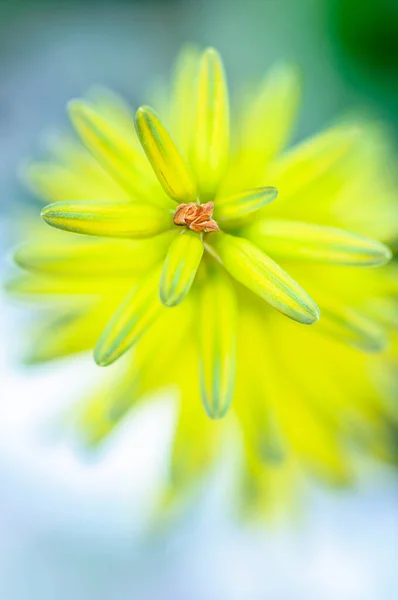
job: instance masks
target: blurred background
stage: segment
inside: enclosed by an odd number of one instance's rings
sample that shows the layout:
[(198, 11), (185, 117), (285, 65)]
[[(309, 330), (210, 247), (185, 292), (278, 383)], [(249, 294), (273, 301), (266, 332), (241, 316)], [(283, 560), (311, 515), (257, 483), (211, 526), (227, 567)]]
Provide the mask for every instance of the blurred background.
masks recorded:
[[(169, 598), (176, 600), (392, 600), (398, 596), (398, 483), (388, 471), (380, 472), (353, 492), (328, 492), (314, 488), (309, 492), (301, 519), (276, 525), (236, 524), (226, 510), (228, 496), (219, 477), (174, 525), (155, 535), (151, 530), (149, 515), (153, 497), (164, 469), (173, 420), (167, 398), (131, 417), (95, 458), (89, 458), (58, 434), (57, 421), (72, 401), (96, 376), (90, 359), (69, 359), (51, 366), (28, 369), (17, 366), (17, 332), (21, 329), (23, 309), (1, 298), (0, 395), (0, 598), (7, 600), (109, 600)], [(39, 155), (44, 133), (66, 123), (65, 103), (98, 82), (112, 88), (136, 105), (151, 82), (168, 75), (174, 57), (185, 41), (217, 46), (225, 60), (232, 92), (241, 81), (254, 80), (276, 61), (286, 59), (298, 63), (305, 75), (304, 99), (295, 139), (319, 130), (341, 114), (357, 109), (385, 120), (395, 138), (398, 133), (398, 2), (394, 0), (185, 0), (95, 0), (55, 2), (48, 0), (0, 0), (0, 213), (1, 277), (8, 268), (8, 250), (14, 241), (10, 221), (21, 216), (22, 206), (34, 210), (34, 201), (17, 181), (18, 165), (27, 157)]]

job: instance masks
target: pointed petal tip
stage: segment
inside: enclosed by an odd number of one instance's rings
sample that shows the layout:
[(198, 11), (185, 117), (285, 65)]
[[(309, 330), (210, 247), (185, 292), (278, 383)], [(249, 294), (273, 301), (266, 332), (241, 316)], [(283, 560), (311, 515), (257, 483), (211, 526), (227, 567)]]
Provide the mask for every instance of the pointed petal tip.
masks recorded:
[(102, 367), (106, 367), (111, 365), (118, 357), (113, 357), (112, 355), (102, 354), (101, 347), (100, 349), (97, 344), (97, 346), (94, 350), (94, 355), (93, 353), (94, 360), (97, 366)]
[(307, 304), (308, 314), (307, 320), (303, 320), (306, 318), (304, 316), (303, 319), (302, 323), (310, 325), (314, 324), (318, 322), (321, 316), (321, 313), (319, 307), (314, 303), (316, 302), (312, 302), (312, 304), (308, 305)]
[(377, 241), (375, 244), (375, 248), (377, 247), (378, 252), (375, 252), (375, 260), (373, 263), (374, 266), (382, 266), (390, 262), (393, 257), (393, 254), (390, 248), (386, 245)]
[(42, 208), (40, 215), (42, 220), (47, 223), (51, 225), (52, 219), (54, 216), (54, 203), (52, 203)]

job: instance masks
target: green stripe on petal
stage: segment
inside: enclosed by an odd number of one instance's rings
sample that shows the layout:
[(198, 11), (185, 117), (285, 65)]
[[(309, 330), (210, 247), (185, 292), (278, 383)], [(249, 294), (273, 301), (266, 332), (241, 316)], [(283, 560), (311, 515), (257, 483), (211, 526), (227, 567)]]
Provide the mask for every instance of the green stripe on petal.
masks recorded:
[(218, 233), (212, 235), (210, 251), (214, 249), (215, 253), (226, 269), (237, 281), (262, 298), (272, 307), (294, 320), (304, 324), (311, 324), (316, 322), (320, 315), (318, 307), (298, 283), (291, 278), (283, 269), (251, 242), (243, 238), (233, 236), (226, 234)]
[(236, 350), (237, 310), (235, 292), (231, 283), (225, 275), (218, 271), (209, 275), (208, 281), (204, 285), (201, 292), (198, 310), (200, 314), (198, 325), (200, 348), (200, 376), (202, 400), (208, 415), (213, 419), (221, 418), (226, 414), (231, 402), (235, 384)]
[(289, 196), (306, 185), (329, 169), (351, 151), (360, 138), (360, 128), (352, 126), (336, 126), (298, 145), (284, 155), (273, 164), (267, 173), (267, 180), (277, 187), (281, 196), (285, 197)]
[(199, 73), (198, 92), (193, 151), (193, 163), (199, 183), (199, 189), (204, 199), (212, 199), (227, 166), (229, 150), (229, 102), (224, 70), (221, 58), (215, 49), (209, 48), (202, 54)]
[(278, 193), (277, 189), (273, 187), (261, 187), (250, 190), (235, 195), (223, 198), (216, 199), (214, 217), (220, 224), (225, 222), (227, 226), (235, 226), (243, 224), (255, 216), (257, 211), (271, 202), (277, 197)]
[(275, 220), (263, 220), (252, 224), (245, 229), (243, 235), (251, 240), (265, 252), (278, 257), (290, 260), (303, 260), (353, 266), (376, 266), (383, 265), (391, 259), (391, 252), (385, 245), (366, 237), (335, 228), (291, 221)]
[(353, 309), (343, 306), (331, 306), (321, 303), (321, 318), (315, 329), (316, 330), (353, 347), (365, 352), (374, 353), (383, 352), (388, 346), (388, 338), (384, 329), (377, 323)]
[(161, 276), (159, 292), (161, 301), (165, 305), (170, 307), (179, 304), (186, 296), (190, 290), (196, 275), (204, 250), (202, 241), (199, 234), (186, 230), (177, 236), (172, 242), (167, 253)]
[[(100, 112), (91, 104), (83, 100), (73, 100), (67, 105), (70, 118), (81, 139), (90, 151), (110, 174), (131, 194), (146, 197), (152, 202), (157, 202), (157, 194), (148, 194), (148, 188), (153, 182), (152, 175), (143, 155), (133, 142), (131, 138), (135, 135), (133, 120), (131, 122), (131, 129), (127, 131), (125, 127), (122, 129), (109, 118), (104, 118)], [(165, 198), (159, 198), (158, 202), (164, 203)]]
[(130, 202), (121, 203), (104, 201), (71, 201), (55, 203), (46, 206), (41, 213), (43, 220), (50, 225), (59, 229), (88, 235), (112, 237), (143, 238), (154, 236), (172, 227), (172, 215), (165, 210), (146, 203)]
[(135, 121), (137, 133), (143, 148), (152, 167), (160, 183), (169, 197), (178, 202), (187, 202), (196, 201), (196, 184), (192, 173), (185, 159), (182, 155), (156, 113), (150, 107), (144, 106), (138, 109), (135, 117)]
[(107, 325), (96, 346), (94, 356), (96, 363), (101, 366), (106, 366), (113, 363), (138, 342), (141, 337), (161, 313), (162, 306), (158, 297), (158, 289), (159, 273), (158, 268), (148, 279), (133, 288), (119, 307)]

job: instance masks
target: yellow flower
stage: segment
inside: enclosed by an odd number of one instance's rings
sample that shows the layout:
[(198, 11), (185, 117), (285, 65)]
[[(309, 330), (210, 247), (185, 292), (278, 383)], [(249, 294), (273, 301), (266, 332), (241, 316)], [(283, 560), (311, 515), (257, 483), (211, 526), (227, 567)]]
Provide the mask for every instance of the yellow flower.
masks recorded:
[(304, 468), (338, 484), (351, 481), (353, 473), (352, 448), (358, 446), (384, 461), (395, 458), (389, 437), (393, 415), (387, 383), (396, 357), (393, 328), (397, 323), (394, 300), (398, 288), (392, 267), (379, 268), (392, 258), (387, 244), (395, 238), (394, 186), (378, 128), (341, 123), (285, 152), (300, 95), (297, 71), (284, 65), (272, 71), (244, 104), (241, 113), (234, 111), (230, 120), (229, 99), (221, 57), (213, 48), (199, 52), (187, 47), (177, 62), (171, 87), (154, 100), (158, 113), (148, 106), (139, 107), (133, 120), (128, 107), (110, 92), (98, 90), (86, 99), (69, 102), (69, 115), (83, 145), (64, 136), (53, 144), (54, 160), (27, 165), (25, 177), (37, 194), (51, 203), (42, 209), (42, 218), (48, 225), (80, 235), (72, 235), (42, 227), (15, 254), (16, 263), (26, 271), (8, 285), (16, 293), (64, 299), (54, 304), (53, 316), (38, 331), (29, 360), (36, 362), (92, 349), (98, 365), (107, 366), (126, 354), (110, 371), (109, 379), (84, 404), (78, 423), (92, 443), (105, 437), (134, 404), (169, 386), (181, 399), (171, 461), (170, 487), (176, 493), (192, 482), (216, 460), (224, 434), (232, 425), (245, 459), (239, 461), (240, 487), (248, 507), (269, 504), (273, 490), (282, 487)]

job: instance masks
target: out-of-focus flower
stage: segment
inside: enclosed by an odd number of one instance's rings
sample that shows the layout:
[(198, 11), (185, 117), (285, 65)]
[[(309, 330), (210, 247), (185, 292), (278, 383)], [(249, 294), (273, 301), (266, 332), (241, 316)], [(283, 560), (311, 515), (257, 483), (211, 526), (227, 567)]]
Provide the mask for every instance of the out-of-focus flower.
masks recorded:
[(382, 267), (392, 256), (387, 244), (396, 237), (397, 224), (394, 218), (394, 184), (377, 128), (342, 123), (284, 152), (296, 113), (300, 88), (296, 70), (284, 65), (273, 70), (230, 119), (228, 93), (221, 59), (214, 49), (199, 53), (190, 48), (181, 52), (171, 86), (152, 101), (159, 113), (144, 105), (132, 119), (128, 106), (104, 89), (69, 104), (69, 114), (82, 143), (62, 137), (53, 144), (53, 160), (28, 165), (24, 172), (31, 187), (50, 204), (41, 210), (44, 222), (74, 235), (42, 226), (15, 254), (16, 263), (26, 271), (8, 284), (14, 292), (58, 301), (40, 324), (29, 359), (35, 363), (92, 349), (98, 365), (107, 366), (126, 354), (110, 371), (109, 381), (85, 401), (78, 423), (93, 443), (107, 435), (134, 404), (169, 386), (181, 397), (171, 461), (170, 489), (177, 493), (208, 469), (219, 453), (224, 430), (232, 424), (243, 453), (240, 488), (249, 507), (262, 507), (270, 500), (274, 482), (306, 468), (336, 483), (353, 480), (352, 450), (358, 447), (381, 459), (394, 460), (391, 431), (395, 420), (388, 383), (395, 359), (393, 329), (397, 324), (395, 296), (398, 290), (392, 266)]

